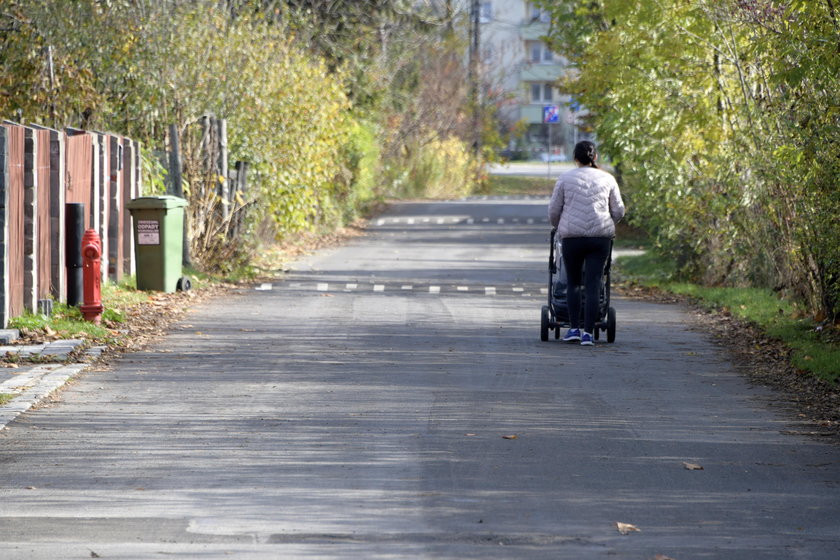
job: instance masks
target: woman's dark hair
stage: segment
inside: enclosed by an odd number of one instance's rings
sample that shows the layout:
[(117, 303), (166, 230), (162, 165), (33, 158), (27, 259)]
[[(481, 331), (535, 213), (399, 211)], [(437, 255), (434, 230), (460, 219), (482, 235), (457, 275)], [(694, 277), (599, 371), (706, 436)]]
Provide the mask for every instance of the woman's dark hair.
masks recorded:
[(580, 141), (575, 145), (574, 152), (574, 159), (581, 163), (583, 165), (598, 168), (595, 162), (597, 157), (597, 152), (596, 145), (590, 141)]

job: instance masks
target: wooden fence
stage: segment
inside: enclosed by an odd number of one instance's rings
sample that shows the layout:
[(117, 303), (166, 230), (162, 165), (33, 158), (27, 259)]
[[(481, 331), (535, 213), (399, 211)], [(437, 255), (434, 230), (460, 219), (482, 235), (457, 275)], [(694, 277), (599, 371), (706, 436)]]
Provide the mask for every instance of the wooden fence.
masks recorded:
[(103, 246), (102, 267), (103, 280), (121, 281), (123, 274), (134, 274), (133, 235), (129, 213), (125, 209), (125, 203), (141, 194), (139, 143), (116, 135), (72, 129), (63, 132), (40, 127), (5, 122), (0, 124), (0, 322), (4, 329), (10, 318), (38, 309), (38, 301), (47, 299), (66, 301), (65, 244), (65, 203), (82, 202), (85, 206), (85, 229), (95, 229), (101, 237)]

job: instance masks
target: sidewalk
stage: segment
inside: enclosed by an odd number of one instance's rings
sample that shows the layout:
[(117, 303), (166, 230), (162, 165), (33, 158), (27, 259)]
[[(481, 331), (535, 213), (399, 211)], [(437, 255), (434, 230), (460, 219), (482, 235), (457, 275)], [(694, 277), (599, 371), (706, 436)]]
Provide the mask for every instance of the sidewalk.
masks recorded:
[[(13, 357), (17, 356), (25, 361), (9, 363), (12, 367), (4, 367), (0, 369), (0, 394), (9, 399), (5, 404), (0, 405), (0, 430), (24, 412), (46, 400), (50, 395), (88, 366), (88, 360), (97, 357), (105, 348), (101, 346), (90, 348), (79, 358), (85, 361), (67, 363), (71, 353), (83, 344), (84, 340), (76, 339), (59, 340), (35, 345), (12, 345), (8, 343), (18, 338), (15, 330), (3, 330), (0, 334), (0, 356)], [(37, 362), (25, 360), (35, 358)]]

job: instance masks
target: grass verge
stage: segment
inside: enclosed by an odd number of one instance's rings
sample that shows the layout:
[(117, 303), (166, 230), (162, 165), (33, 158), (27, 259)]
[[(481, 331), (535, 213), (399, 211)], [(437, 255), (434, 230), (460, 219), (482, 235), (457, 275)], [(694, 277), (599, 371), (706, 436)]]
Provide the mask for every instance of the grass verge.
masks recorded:
[(659, 289), (689, 298), (702, 306), (756, 325), (769, 336), (781, 341), (792, 350), (791, 357), (792, 363), (796, 368), (810, 373), (836, 386), (840, 380), (840, 331), (833, 326), (820, 325), (807, 316), (804, 309), (796, 303), (781, 298), (771, 290), (758, 288), (708, 287), (673, 280), (676, 268), (672, 263), (651, 252), (640, 256), (622, 257), (616, 265), (616, 275), (621, 281)]
[(499, 196), (510, 195), (533, 195), (550, 196), (552, 192), (556, 178), (552, 179), (547, 177), (523, 176), (501, 175), (490, 175), (485, 183), (476, 190), (476, 194), (490, 194)]
[(66, 339), (78, 338), (97, 344), (114, 344), (121, 335), (120, 328), (125, 323), (127, 310), (149, 300), (149, 294), (136, 290), (135, 278), (131, 277), (117, 285), (106, 283), (102, 285), (102, 299), (104, 307), (101, 324), (97, 325), (84, 319), (79, 308), (70, 306), (59, 302), (54, 302), (52, 315), (28, 313), (10, 320), (9, 326), (20, 330), (22, 336), (31, 338)]

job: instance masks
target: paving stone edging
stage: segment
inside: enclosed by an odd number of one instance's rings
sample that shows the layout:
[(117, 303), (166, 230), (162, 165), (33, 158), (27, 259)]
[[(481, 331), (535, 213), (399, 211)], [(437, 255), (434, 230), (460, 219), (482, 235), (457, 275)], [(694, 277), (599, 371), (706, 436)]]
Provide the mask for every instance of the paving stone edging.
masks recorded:
[(91, 364), (85, 363), (75, 363), (71, 364), (47, 364), (39, 365), (0, 384), (0, 393), (17, 394), (11, 401), (0, 407), (0, 430), (4, 429), (7, 425), (21, 414), (44, 401), (54, 392)]
[[(69, 354), (85, 342), (78, 339), (63, 339), (35, 345), (0, 346), (0, 354), (4, 354), (24, 358), (34, 357), (59, 363), (32, 364), (14, 372), (11, 377), (0, 382), (0, 393), (14, 395), (11, 400), (0, 407), (0, 431), (21, 414), (45, 401), (54, 392), (90, 365), (86, 362), (65, 364), (59, 361), (68, 358)], [(7, 344), (17, 338), (17, 331), (0, 331), (0, 339)], [(95, 357), (102, 352), (103, 347), (94, 347), (86, 351), (86, 356)]]

